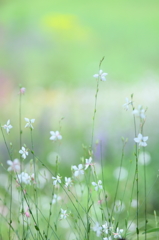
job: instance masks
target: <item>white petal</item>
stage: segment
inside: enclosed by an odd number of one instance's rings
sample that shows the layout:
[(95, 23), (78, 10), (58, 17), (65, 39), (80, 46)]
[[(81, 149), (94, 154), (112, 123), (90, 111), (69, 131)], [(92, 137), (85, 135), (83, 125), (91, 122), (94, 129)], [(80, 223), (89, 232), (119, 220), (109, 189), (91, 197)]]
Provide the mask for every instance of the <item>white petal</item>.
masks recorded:
[(144, 136), (146, 137), (143, 137), (143, 141), (147, 141), (148, 140), (148, 136)]
[(142, 140), (142, 134), (140, 132), (138, 135), (138, 139), (141, 140)]
[(28, 118), (24, 118), (26, 122), (29, 122), (29, 119)]
[(100, 70), (99, 72), (100, 76), (103, 72), (103, 70)]
[(31, 123), (34, 123), (35, 121), (35, 119), (31, 119)]
[(98, 78), (99, 76), (99, 74), (97, 74), (93, 75), (94, 78)]
[(8, 126), (10, 124), (10, 120), (8, 120), (7, 123)]
[(7, 164), (11, 166), (12, 166), (13, 162), (11, 160), (7, 160)]

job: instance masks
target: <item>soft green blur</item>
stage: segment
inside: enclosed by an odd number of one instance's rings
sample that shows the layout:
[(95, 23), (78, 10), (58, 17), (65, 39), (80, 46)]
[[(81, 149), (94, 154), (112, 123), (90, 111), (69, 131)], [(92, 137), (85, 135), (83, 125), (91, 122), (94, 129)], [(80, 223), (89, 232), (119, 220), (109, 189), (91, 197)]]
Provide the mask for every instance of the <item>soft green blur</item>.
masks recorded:
[[(117, 181), (113, 176), (113, 172), (119, 165), (122, 152), (121, 136), (129, 137), (123, 164), (128, 171), (133, 160), (133, 168), (135, 163), (134, 150), (134, 129), (131, 111), (125, 112), (122, 107), (126, 96), (130, 98), (130, 94), (134, 93), (134, 103), (136, 107), (140, 104), (148, 108), (144, 134), (149, 136), (148, 146), (146, 150), (150, 155), (152, 160), (147, 168), (148, 174), (148, 192), (157, 179), (159, 132), (158, 122), (159, 112), (155, 110), (159, 102), (159, 12), (159, 1), (153, 0), (136, 1), (116, 0), (86, 1), (82, 0), (78, 1), (50, 1), (29, 0), (25, 1), (17, 0), (0, 3), (0, 108), (1, 112), (0, 121), (2, 125), (10, 118), (13, 126), (11, 133), (6, 140), (13, 143), (14, 151), (14, 158), (18, 157), (19, 145), (19, 84), (26, 88), (26, 93), (22, 98), (22, 113), (23, 143), (31, 148), (29, 130), (24, 128), (25, 124), (24, 117), (35, 118), (34, 140), (35, 152), (50, 168), (55, 165), (57, 152), (60, 156), (60, 173), (67, 176), (71, 174), (70, 166), (79, 163), (81, 157), (88, 158), (88, 153), (82, 145), (90, 146), (92, 130), (92, 120), (94, 108), (94, 97), (96, 89), (96, 81), (92, 75), (98, 72), (98, 66), (101, 59), (105, 56), (101, 69), (108, 73), (107, 82), (100, 82), (94, 132), (94, 143), (99, 140), (94, 151), (95, 161), (100, 163), (101, 157), (106, 164), (105, 171), (105, 176), (108, 192), (113, 195)], [(154, 188), (148, 198), (148, 210), (152, 214), (154, 209), (158, 210), (158, 186), (154, 184)], [(62, 144), (53, 144), (49, 139), (51, 130), (55, 131), (60, 129), (63, 137)], [(9, 158), (1, 135), (0, 136), (1, 155), (0, 160), (7, 169), (6, 161)], [(119, 189), (119, 195), (122, 195), (124, 183)], [(143, 180), (143, 169), (140, 165), (141, 176)], [(140, 186), (143, 195), (143, 181)]]

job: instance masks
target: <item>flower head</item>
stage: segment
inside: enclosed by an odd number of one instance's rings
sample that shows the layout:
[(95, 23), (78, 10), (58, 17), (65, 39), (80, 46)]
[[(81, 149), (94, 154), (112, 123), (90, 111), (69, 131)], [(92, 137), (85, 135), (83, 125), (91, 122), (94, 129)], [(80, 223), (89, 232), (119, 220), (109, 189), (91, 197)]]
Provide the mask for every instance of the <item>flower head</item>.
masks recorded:
[(53, 185), (55, 186), (59, 183), (61, 183), (61, 177), (57, 175), (57, 177), (53, 177), (51, 178), (55, 181), (53, 181)]
[(100, 69), (98, 74), (94, 74), (93, 76), (94, 78), (98, 78), (102, 81), (106, 81), (106, 80), (105, 76), (109, 74), (107, 73), (105, 73), (101, 70)]
[(100, 181), (99, 179), (98, 183), (92, 182), (92, 184), (95, 188), (95, 191), (99, 191), (98, 190), (103, 188), (102, 183), (101, 179)]
[(67, 218), (68, 214), (67, 215), (67, 210), (63, 210), (61, 207), (61, 211), (60, 220), (65, 219)]
[(55, 194), (54, 195), (52, 200), (52, 204), (54, 204), (58, 201), (61, 200), (61, 197)]
[(60, 131), (57, 131), (53, 132), (55, 131), (50, 131), (50, 133), (52, 136), (51, 135), (50, 140), (56, 141), (57, 140), (61, 140), (62, 138), (62, 137), (59, 132)]
[(26, 157), (28, 154), (28, 152), (25, 147), (21, 147), (23, 148), (18, 152), (21, 154), (22, 154), (22, 158), (25, 159), (26, 159)]
[(101, 225), (97, 222), (96, 222), (92, 229), (95, 233), (96, 231), (96, 236), (99, 237), (102, 233), (102, 226), (99, 226)]
[(85, 170), (90, 166), (93, 165), (91, 156), (89, 159), (86, 159)]
[(145, 109), (142, 109), (144, 108), (140, 105), (139, 104), (138, 109), (134, 109), (132, 112), (132, 114), (137, 115), (135, 116), (142, 118), (140, 119), (145, 119), (146, 118), (145, 115)]
[(25, 118), (25, 120), (27, 123), (25, 126), (25, 128), (30, 127), (28, 128), (34, 129), (32, 125), (33, 122), (34, 124), (35, 120), (36, 119), (31, 119)]
[(65, 187), (67, 188), (71, 186), (72, 184), (72, 179), (70, 178), (65, 177)]
[(13, 171), (16, 172), (20, 170), (20, 163), (18, 159), (13, 160), (15, 161), (7, 160), (7, 163), (9, 166), (7, 170), (9, 171)]
[(115, 233), (113, 232), (114, 239), (115, 238), (122, 238), (121, 235), (121, 234), (123, 231), (123, 229), (121, 229), (117, 228)]
[(11, 128), (13, 128), (11, 124), (10, 126), (10, 120), (8, 120), (6, 124), (2, 126), (6, 131), (8, 133), (9, 133)]
[(143, 134), (139, 133), (137, 138), (134, 138), (134, 140), (137, 144), (138, 142), (140, 147), (141, 146), (146, 147), (147, 145), (146, 141), (148, 140), (148, 136), (145, 136), (145, 137), (141, 135)]
[(83, 165), (81, 164), (79, 164), (77, 168), (77, 166), (72, 166), (71, 169), (72, 170), (74, 171), (74, 176), (76, 177), (80, 175), (83, 175), (84, 174)]
[(18, 180), (17, 178), (18, 183), (25, 183), (26, 185), (30, 185), (31, 183), (31, 178), (27, 173), (23, 172), (20, 174), (18, 174)]
[(129, 109), (129, 105), (133, 103), (132, 102), (131, 100), (130, 102), (128, 98), (124, 99), (127, 101), (125, 102), (127, 103), (123, 104), (123, 108), (127, 111)]
[(22, 95), (26, 92), (26, 88), (22, 87), (21, 89), (20, 87), (20, 94), (22, 94)]

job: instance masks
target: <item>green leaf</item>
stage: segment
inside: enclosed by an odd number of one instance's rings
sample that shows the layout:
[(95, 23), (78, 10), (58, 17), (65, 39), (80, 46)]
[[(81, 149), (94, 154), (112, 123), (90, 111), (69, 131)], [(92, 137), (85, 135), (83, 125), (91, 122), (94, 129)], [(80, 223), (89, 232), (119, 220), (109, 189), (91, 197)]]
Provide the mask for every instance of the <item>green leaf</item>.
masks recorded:
[(152, 228), (154, 229), (150, 229), (142, 233), (143, 234), (147, 233), (158, 232), (159, 230), (159, 228)]

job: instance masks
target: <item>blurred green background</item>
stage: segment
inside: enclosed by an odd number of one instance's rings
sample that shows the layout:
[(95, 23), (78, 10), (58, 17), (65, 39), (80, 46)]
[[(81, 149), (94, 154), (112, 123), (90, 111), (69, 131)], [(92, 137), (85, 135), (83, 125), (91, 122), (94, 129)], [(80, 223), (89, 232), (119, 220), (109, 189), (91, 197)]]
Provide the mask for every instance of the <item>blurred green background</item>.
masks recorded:
[[(107, 165), (106, 174), (107, 181), (112, 184), (112, 178), (114, 169), (119, 166), (122, 145), (121, 136), (128, 137), (129, 141), (125, 153), (124, 165), (128, 170), (130, 161), (133, 160), (134, 142), (133, 120), (131, 111), (125, 112), (122, 107), (127, 97), (134, 92), (134, 104), (136, 108), (140, 103), (144, 108), (148, 107), (147, 116), (144, 133), (149, 136), (147, 151), (152, 158), (148, 168), (149, 189), (157, 177), (158, 159), (159, 129), (158, 125), (159, 113), (157, 109), (159, 100), (159, 0), (129, 1), (124, 0), (78, 1), (36, 1), (17, 1), (1, 1), (0, 6), (0, 107), (1, 115), (0, 120), (2, 125), (10, 118), (13, 128), (6, 141), (14, 143), (14, 158), (18, 157), (19, 146), (18, 133), (19, 129), (18, 114), (19, 84), (26, 88), (26, 94), (22, 98), (22, 117), (36, 118), (34, 136), (36, 154), (49, 165), (55, 164), (56, 152), (60, 154), (61, 164), (61, 174), (71, 174), (70, 165), (79, 163), (81, 157), (89, 157), (83, 149), (82, 144), (89, 146), (91, 141), (92, 119), (94, 108), (94, 97), (96, 89), (96, 81), (93, 76), (98, 70), (99, 61), (105, 56), (101, 69), (108, 73), (107, 82), (101, 82), (99, 91), (95, 127), (94, 141), (99, 140), (102, 144), (103, 159)], [(59, 130), (59, 120), (64, 118), (61, 122), (63, 140), (60, 146), (49, 141), (50, 130)], [(158, 209), (158, 184), (150, 198), (150, 210)], [(0, 148), (1, 152), (0, 161), (4, 163), (5, 167), (8, 156), (1, 136)], [(23, 142), (30, 146), (30, 138), (28, 129), (24, 129), (26, 121), (22, 120), (23, 132)], [(101, 155), (101, 144), (98, 144), (94, 153), (96, 161), (100, 161)], [(112, 185), (107, 188), (112, 190)], [(116, 182), (114, 177), (114, 187)]]

